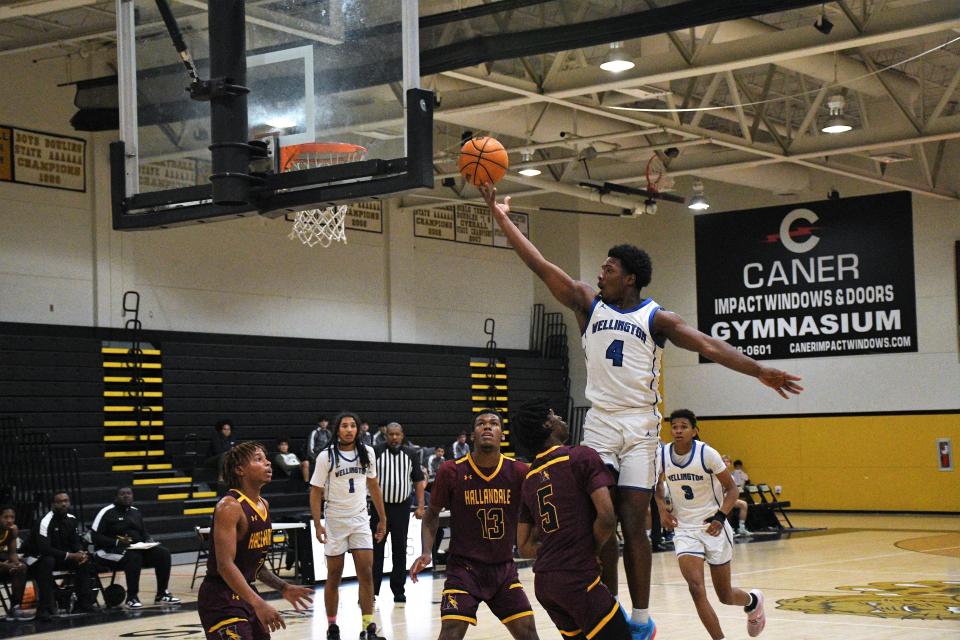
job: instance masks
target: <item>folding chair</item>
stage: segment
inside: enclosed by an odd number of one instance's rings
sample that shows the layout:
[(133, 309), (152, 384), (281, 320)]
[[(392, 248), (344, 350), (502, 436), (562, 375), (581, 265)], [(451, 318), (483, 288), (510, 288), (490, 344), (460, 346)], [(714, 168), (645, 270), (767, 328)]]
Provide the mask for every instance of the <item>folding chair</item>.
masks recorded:
[[(194, 528), (198, 539), (197, 557), (196, 558), (191, 581), (191, 591), (194, 587), (195, 581), (198, 576), (198, 571), (202, 562), (205, 563), (209, 556), (210, 534), (201, 531), (204, 527), (195, 526)], [(199, 577), (203, 578), (205, 574)]]
[[(767, 505), (776, 518), (778, 513), (786, 522), (788, 527), (792, 529), (793, 527), (784, 509), (792, 504), (788, 501), (781, 501), (766, 483), (757, 485), (760, 500)], [(778, 518), (778, 524), (780, 528), (784, 528), (780, 523)]]
[(745, 485), (742, 494), (744, 501), (748, 503), (748, 509), (747, 520), (748, 528), (753, 531), (759, 531), (768, 529), (772, 527), (779, 529), (783, 528), (770, 506), (764, 501), (759, 489), (756, 485), (750, 484)]

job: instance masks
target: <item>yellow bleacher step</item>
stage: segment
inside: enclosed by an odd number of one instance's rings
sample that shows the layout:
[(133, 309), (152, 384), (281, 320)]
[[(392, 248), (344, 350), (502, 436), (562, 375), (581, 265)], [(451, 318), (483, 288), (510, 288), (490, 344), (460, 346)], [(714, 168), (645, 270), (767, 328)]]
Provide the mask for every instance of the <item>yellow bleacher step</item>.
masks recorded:
[[(133, 383), (133, 377), (131, 376), (104, 376), (104, 383)], [(140, 379), (145, 383), (152, 384), (162, 384), (163, 380), (161, 377), (144, 377)]]
[(140, 450), (136, 451), (104, 451), (104, 457), (109, 458), (122, 458), (145, 457), (164, 456), (164, 450)]
[(217, 493), (214, 491), (200, 491), (196, 492), (193, 492), (192, 497), (196, 499), (211, 498), (216, 497)]
[(471, 378), (478, 379), (507, 379), (507, 374), (497, 374), (475, 373), (471, 373)]
[(118, 436), (108, 435), (104, 437), (104, 442), (122, 442), (145, 441), (161, 441), (165, 439), (164, 435), (126, 435)]
[(162, 501), (169, 500), (182, 500), (187, 499), (190, 495), (187, 491), (182, 493), (175, 493), (159, 495), (158, 494), (157, 499)]
[(500, 385), (478, 384), (472, 384), (471, 387), (472, 390), (489, 390), (493, 389), (497, 391), (508, 391), (508, 385)]
[[(473, 361), (469, 363), (471, 367), (480, 368), (489, 368), (490, 366), (488, 362), (482, 361)], [(502, 363), (495, 363), (494, 368), (506, 368), (506, 364)]]
[(163, 397), (163, 391), (145, 391), (141, 392), (133, 391), (104, 391), (104, 397), (157, 397), (155, 398)]
[(471, 399), (473, 401), (484, 401), (488, 402), (490, 401), (505, 402), (509, 399), (505, 396), (472, 396)]
[[(473, 413), (478, 413), (491, 407), (473, 407), (472, 409)], [(497, 411), (501, 413), (505, 413), (510, 410), (506, 407), (492, 407)]]
[(184, 515), (200, 515), (213, 514), (215, 509), (213, 505), (208, 507), (195, 507), (182, 510)]
[[(124, 405), (112, 405), (103, 407), (105, 412), (134, 412), (136, 407)], [(163, 405), (153, 405), (155, 406), (141, 407), (142, 410), (153, 412), (163, 412)]]
[[(131, 348), (106, 347), (101, 347), (101, 353), (106, 354), (127, 354), (131, 353)], [(161, 351), (157, 349), (140, 349), (140, 353), (144, 355), (161, 355)]]
[(147, 478), (139, 478), (133, 480), (133, 484), (138, 486), (151, 485), (178, 484), (188, 484), (192, 482), (192, 477), (184, 477), (179, 477)]
[(128, 464), (126, 465), (113, 465), (111, 468), (112, 471), (143, 471), (143, 464)]
[(161, 420), (155, 420), (149, 421), (145, 420), (141, 421), (121, 420), (110, 420), (104, 422), (104, 427), (133, 427), (140, 426), (144, 427), (149, 426), (155, 426), (160, 427), (164, 426), (164, 422)]
[(128, 362), (106, 361), (102, 364), (104, 368), (124, 368), (157, 369), (161, 369), (162, 367), (161, 363), (144, 363), (136, 364)]
[(152, 471), (157, 470), (172, 470), (172, 463), (155, 463), (153, 464), (148, 464), (146, 469)]

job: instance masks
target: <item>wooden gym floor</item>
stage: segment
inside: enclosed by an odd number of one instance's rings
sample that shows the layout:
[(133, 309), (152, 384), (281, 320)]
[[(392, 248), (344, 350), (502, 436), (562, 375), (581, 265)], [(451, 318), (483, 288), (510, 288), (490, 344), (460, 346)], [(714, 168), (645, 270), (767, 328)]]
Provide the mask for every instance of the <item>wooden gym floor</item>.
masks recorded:
[[(839, 638), (846, 640), (923, 640), (960, 639), (960, 516), (797, 514), (791, 517), (796, 527), (827, 527), (825, 531), (798, 533), (776, 539), (765, 538), (736, 546), (733, 564), (734, 583), (741, 588), (760, 588), (766, 596), (767, 627), (761, 638), (788, 640)], [(107, 640), (117, 638), (164, 639), (203, 637), (195, 609), (195, 592), (188, 589), (192, 566), (174, 566), (172, 590), (185, 601), (181, 607), (164, 611), (150, 607), (140, 612), (111, 611), (103, 615), (44, 624), (0, 622), (0, 638), (31, 634), (31, 639)], [(697, 617), (672, 551), (653, 555), (651, 611), (658, 625), (658, 640), (708, 638)], [(376, 618), (388, 640), (435, 640), (439, 630), (438, 601), (442, 582), (427, 576), (416, 585), (408, 583), (406, 606), (394, 606), (387, 582), (383, 587)], [(273, 636), (276, 640), (324, 639), (326, 626), (320, 590), (317, 613), (286, 614), (287, 629)], [(342, 586), (339, 621), (344, 639), (356, 638), (361, 628), (355, 582)], [(727, 638), (746, 638), (745, 617), (739, 608), (720, 605), (711, 590), (711, 596)], [(468, 639), (489, 640), (509, 637), (496, 619), (481, 605), (478, 626), (468, 631)], [(534, 602), (540, 638), (561, 638), (539, 606)], [(151, 603), (155, 585), (151, 570), (141, 577), (141, 598)], [(533, 600), (532, 570), (524, 568), (519, 574)], [(621, 571), (621, 600), (628, 605), (626, 582)]]

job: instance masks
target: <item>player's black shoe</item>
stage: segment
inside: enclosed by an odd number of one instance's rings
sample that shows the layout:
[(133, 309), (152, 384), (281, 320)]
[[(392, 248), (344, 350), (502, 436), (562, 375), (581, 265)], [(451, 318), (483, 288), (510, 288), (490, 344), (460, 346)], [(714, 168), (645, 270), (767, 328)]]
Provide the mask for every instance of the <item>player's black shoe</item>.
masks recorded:
[(360, 632), (359, 640), (385, 640), (387, 639), (377, 634), (377, 628), (375, 623), (370, 623), (365, 630)]
[(327, 632), (326, 636), (327, 640), (341, 640), (340, 632), (339, 628), (337, 624), (333, 623), (328, 626)]

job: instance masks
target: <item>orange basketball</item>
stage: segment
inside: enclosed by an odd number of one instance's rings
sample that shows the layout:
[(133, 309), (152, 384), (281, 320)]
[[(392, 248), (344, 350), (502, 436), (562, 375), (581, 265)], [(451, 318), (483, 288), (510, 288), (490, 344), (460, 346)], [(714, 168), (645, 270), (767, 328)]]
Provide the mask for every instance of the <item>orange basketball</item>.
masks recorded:
[(458, 164), (459, 171), (467, 181), (478, 187), (487, 182), (494, 184), (501, 180), (509, 166), (508, 153), (499, 141), (491, 137), (481, 137), (468, 140), (462, 147)]

